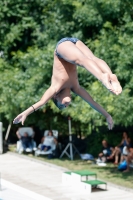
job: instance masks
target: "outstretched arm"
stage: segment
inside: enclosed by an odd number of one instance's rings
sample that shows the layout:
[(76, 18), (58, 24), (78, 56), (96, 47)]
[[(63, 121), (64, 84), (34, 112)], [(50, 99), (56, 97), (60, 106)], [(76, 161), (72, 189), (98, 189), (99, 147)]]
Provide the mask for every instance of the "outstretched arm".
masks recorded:
[(23, 126), (24, 124), (24, 122), (28, 115), (29, 115), (40, 108), (40, 107), (44, 105), (55, 95), (55, 91), (54, 87), (50, 86), (46, 91), (40, 100), (41, 101), (39, 101), (31, 106), (16, 117), (13, 122), (15, 124), (17, 124), (21, 122)]
[(75, 93), (83, 99), (88, 103), (90, 104), (90, 106), (100, 113), (104, 116), (105, 116), (106, 120), (107, 121), (109, 130), (113, 128), (113, 122), (112, 118), (108, 112), (107, 114), (107, 112), (104, 108), (94, 101), (87, 91), (80, 86), (79, 86), (75, 89), (73, 89), (74, 94)]

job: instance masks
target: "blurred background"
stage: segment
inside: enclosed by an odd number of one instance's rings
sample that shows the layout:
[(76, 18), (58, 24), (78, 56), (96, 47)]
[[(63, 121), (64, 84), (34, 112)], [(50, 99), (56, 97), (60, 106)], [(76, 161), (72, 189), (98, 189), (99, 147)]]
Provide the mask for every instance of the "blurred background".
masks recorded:
[[(102, 139), (106, 138), (116, 145), (120, 139), (123, 131), (127, 130), (132, 138), (133, 138), (133, 70), (133, 36), (133, 1), (123, 0), (72, 0), (4, 0), (0, 2), (0, 120), (3, 124), (3, 138), (6, 144), (13, 144), (17, 142), (16, 131), (22, 125), (12, 125), (13, 119), (21, 112), (39, 100), (50, 84), (51, 80), (53, 60), (53, 55), (56, 44), (62, 37), (76, 37), (83, 41), (94, 53), (98, 57), (106, 61), (112, 70), (117, 76), (123, 88), (122, 95), (116, 96), (111, 94), (90, 74), (78, 66), (79, 78), (80, 84), (87, 89), (94, 99), (106, 109), (112, 115), (115, 125), (113, 131), (108, 131), (104, 117), (95, 111), (79, 97), (72, 94), (72, 104), (66, 109), (60, 112), (55, 106), (51, 100), (39, 110), (28, 117), (25, 123), (27, 127), (32, 126), (35, 131), (35, 139), (38, 145), (45, 130), (52, 129), (58, 130), (60, 138), (60, 140), (66, 141), (63, 138), (68, 136), (68, 116), (70, 116), (72, 121), (72, 133), (75, 138), (86, 139), (86, 148), (88, 148), (87, 141), (91, 142), (92, 146), (89, 150), (93, 155), (97, 154), (96, 150), (96, 146), (101, 145)], [(9, 133), (7, 137), (7, 129)]]

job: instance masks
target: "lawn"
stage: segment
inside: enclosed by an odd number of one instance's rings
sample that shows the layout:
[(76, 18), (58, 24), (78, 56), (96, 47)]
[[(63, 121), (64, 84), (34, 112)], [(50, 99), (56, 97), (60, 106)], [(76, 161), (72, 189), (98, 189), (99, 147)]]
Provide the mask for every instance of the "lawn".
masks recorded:
[(115, 184), (130, 188), (133, 188), (133, 170), (127, 173), (121, 172), (117, 170), (117, 167), (112, 164), (107, 164), (107, 166), (103, 167), (97, 165), (90, 162), (79, 160), (74, 160), (72, 161), (67, 158), (65, 160), (64, 158), (60, 160), (61, 159), (54, 159), (50, 160), (46, 158), (37, 158), (53, 164), (64, 167), (70, 170), (84, 170), (86, 169), (97, 173), (98, 179), (101, 179)]
[[(82, 161), (81, 159), (77, 158), (76, 158), (72, 161), (65, 157), (64, 157), (61, 159), (48, 159), (47, 156), (43, 156), (35, 157), (34, 155), (30, 154), (25, 154), (25, 156), (28, 156), (33, 158), (36, 159), (53, 164), (66, 168), (71, 171), (74, 170), (84, 170), (86, 169), (91, 171), (97, 173), (98, 180), (99, 179), (101, 179), (109, 182), (115, 184), (126, 187), (127, 188), (132, 188), (133, 190), (133, 169), (131, 169), (131, 171), (127, 173), (121, 172), (117, 170), (117, 167), (110, 163), (107, 164), (107, 166), (102, 167), (95, 164), (89, 161)], [(14, 151), (15, 146), (10, 146), (9, 149), (11, 152), (15, 152)]]

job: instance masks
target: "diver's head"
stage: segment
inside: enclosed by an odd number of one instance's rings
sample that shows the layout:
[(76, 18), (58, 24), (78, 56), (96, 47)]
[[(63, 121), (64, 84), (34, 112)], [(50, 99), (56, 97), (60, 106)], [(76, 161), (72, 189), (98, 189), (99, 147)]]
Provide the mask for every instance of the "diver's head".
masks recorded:
[(53, 97), (53, 100), (55, 104), (58, 108), (62, 110), (63, 109), (66, 107), (68, 107), (68, 106), (71, 102), (71, 98), (70, 89), (68, 88), (66, 88), (62, 90), (57, 94)]

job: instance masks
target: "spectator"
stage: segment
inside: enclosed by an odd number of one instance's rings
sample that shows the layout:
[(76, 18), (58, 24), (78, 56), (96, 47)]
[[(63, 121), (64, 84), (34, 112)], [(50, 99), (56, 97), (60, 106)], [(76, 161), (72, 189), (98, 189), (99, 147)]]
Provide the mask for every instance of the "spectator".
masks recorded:
[(29, 133), (25, 132), (22, 137), (19, 133), (19, 131), (16, 132), (16, 133), (18, 137), (21, 141), (22, 142), (22, 146), (25, 152), (28, 148), (29, 151), (29, 148), (32, 152), (33, 148), (32, 141), (32, 137), (27, 134)]
[(123, 132), (123, 136), (121, 141), (120, 144), (117, 145), (114, 150), (112, 154), (108, 159), (110, 159), (114, 158), (115, 160), (114, 164), (116, 164), (117, 165), (119, 161), (119, 159), (122, 154), (124, 146), (131, 147), (131, 139), (129, 137), (127, 132)]
[(52, 130), (49, 130), (48, 135), (43, 137), (41, 140), (41, 145), (39, 145), (39, 149), (42, 151), (48, 151), (52, 148), (53, 149), (52, 147), (56, 145), (57, 145), (57, 141), (55, 137), (54, 138)]
[(108, 159), (107, 158), (112, 154), (113, 148), (112, 146), (108, 144), (107, 140), (103, 140), (102, 143), (102, 151), (103, 152), (99, 153), (99, 159), (98, 157), (99, 162), (102, 161), (102, 162), (106, 162)]
[(133, 148), (129, 148), (129, 154), (128, 154), (126, 159), (127, 163), (127, 169), (123, 172), (127, 172), (130, 171), (130, 164), (132, 163), (133, 159)]
[(130, 165), (133, 161), (133, 148), (131, 148), (127, 146), (126, 145), (123, 149), (123, 153), (121, 157), (121, 161), (122, 163), (125, 159), (126, 161), (127, 166), (126, 170), (122, 171), (125, 172), (129, 172), (130, 170)]

